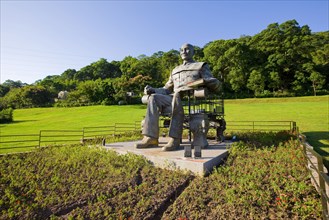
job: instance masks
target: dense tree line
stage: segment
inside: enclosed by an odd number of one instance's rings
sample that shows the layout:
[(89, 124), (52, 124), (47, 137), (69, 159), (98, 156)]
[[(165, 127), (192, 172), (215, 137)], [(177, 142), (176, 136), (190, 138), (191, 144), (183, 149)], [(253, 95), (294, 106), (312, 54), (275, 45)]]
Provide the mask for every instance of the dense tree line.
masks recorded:
[[(290, 20), (281, 24), (275, 23), (271, 24), (264, 30), (253, 36), (242, 36), (238, 39), (224, 40), (216, 40), (208, 43), (202, 48), (195, 46), (195, 60), (207, 62), (211, 68), (213, 75), (223, 81), (224, 98), (265, 97), (315, 95), (329, 93), (329, 31), (313, 33), (307, 25), (300, 27), (296, 20)], [(157, 87), (163, 86), (169, 76), (172, 69), (181, 63), (178, 50), (171, 50), (167, 52), (159, 51), (150, 56), (143, 55), (136, 57), (127, 56), (121, 61), (115, 61), (109, 62), (103, 58), (84, 67), (79, 70), (69, 69), (58, 75), (47, 76), (31, 85), (24, 84), (19, 81), (8, 80), (0, 85), (0, 110), (7, 107), (18, 108), (54, 105), (61, 106), (70, 106), (96, 104), (116, 104), (120, 101), (131, 103), (138, 102), (144, 87), (148, 84)], [(54, 101), (57, 97), (59, 91), (68, 91), (67, 99)]]

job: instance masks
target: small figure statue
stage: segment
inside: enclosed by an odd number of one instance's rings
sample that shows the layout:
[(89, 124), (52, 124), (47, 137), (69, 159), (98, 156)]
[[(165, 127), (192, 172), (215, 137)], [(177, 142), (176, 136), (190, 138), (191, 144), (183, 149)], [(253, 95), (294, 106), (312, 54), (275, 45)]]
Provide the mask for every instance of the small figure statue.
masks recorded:
[(218, 92), (220, 88), (220, 83), (218, 79), (214, 78), (210, 71), (208, 64), (204, 62), (197, 62), (193, 60), (194, 50), (193, 46), (190, 44), (184, 44), (180, 49), (180, 55), (183, 60), (183, 64), (174, 68), (168, 80), (163, 88), (154, 88), (150, 86), (147, 86), (143, 89), (145, 94), (149, 95), (147, 102), (147, 109), (142, 133), (144, 136), (142, 142), (135, 145), (136, 148), (141, 148), (158, 147), (159, 130), (159, 118), (160, 112), (164, 114), (171, 114), (171, 118), (169, 128), (169, 133), (170, 141), (161, 149), (164, 151), (169, 151), (176, 150), (180, 145), (182, 134), (184, 118), (184, 112), (181, 100), (184, 92), (193, 88), (188, 86), (201, 79), (204, 85), (203, 85), (213, 92)]

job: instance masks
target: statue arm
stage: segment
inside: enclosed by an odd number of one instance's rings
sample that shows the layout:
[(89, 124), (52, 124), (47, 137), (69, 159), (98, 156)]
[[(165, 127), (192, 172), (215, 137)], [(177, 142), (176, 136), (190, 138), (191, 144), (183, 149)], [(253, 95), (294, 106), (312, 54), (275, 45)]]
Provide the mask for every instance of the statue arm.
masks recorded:
[(173, 89), (173, 83), (171, 75), (169, 79), (166, 83), (164, 87), (160, 88), (155, 88), (148, 86), (147, 85), (144, 89), (144, 94), (150, 94), (155, 93), (159, 94), (168, 95), (172, 93)]
[(174, 83), (172, 79), (171, 74), (170, 75), (170, 76), (168, 80), (164, 86), (163, 88), (158, 88), (157, 90), (159, 91), (156, 93), (162, 93), (160, 94), (168, 95), (172, 93), (174, 88)]
[(221, 84), (219, 80), (212, 75), (208, 64), (205, 63), (202, 68), (200, 74), (202, 79), (203, 77), (205, 85), (210, 91), (215, 92), (219, 92)]

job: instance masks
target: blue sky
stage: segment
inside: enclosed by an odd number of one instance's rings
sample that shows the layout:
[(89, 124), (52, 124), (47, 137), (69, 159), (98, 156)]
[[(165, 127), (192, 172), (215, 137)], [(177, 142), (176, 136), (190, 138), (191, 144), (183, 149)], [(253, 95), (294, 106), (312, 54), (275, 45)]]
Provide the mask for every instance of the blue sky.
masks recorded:
[(136, 57), (143, 54), (150, 56), (155, 52), (176, 49), (186, 42), (202, 47), (211, 41), (222, 39), (229, 39), (238, 38), (242, 35), (254, 35), (265, 29), (271, 23), (282, 23), (288, 20), (296, 19), (300, 26), (308, 25), (313, 32), (328, 31), (329, 21), (328, 0), (259, 1), (236, 0), (230, 1), (91, 1), (7, 1), (1, 0), (1, 83), (8, 79), (21, 81), (27, 83), (32, 83), (49, 75), (59, 75), (69, 68), (78, 70), (83, 67), (102, 58), (120, 61), (126, 56)]

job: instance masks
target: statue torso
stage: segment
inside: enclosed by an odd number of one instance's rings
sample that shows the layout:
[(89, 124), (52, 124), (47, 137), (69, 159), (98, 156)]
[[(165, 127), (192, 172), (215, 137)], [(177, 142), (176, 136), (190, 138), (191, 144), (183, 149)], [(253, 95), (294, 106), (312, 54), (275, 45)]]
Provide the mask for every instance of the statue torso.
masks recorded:
[(188, 83), (192, 82), (201, 78), (200, 72), (202, 68), (205, 63), (203, 62), (195, 62), (191, 63), (187, 63), (186, 65), (181, 65), (176, 67), (172, 72), (172, 78), (174, 86), (174, 91), (176, 91), (181, 88), (185, 86), (187, 86)]

